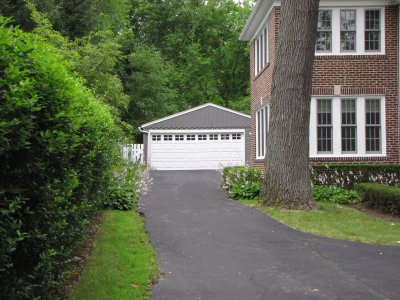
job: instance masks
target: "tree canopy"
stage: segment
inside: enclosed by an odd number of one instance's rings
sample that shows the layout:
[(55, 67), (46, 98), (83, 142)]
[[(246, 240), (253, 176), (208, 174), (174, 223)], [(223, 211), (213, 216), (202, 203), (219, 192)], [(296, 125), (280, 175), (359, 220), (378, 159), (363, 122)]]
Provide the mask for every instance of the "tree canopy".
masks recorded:
[(233, 0), (172, 0), (168, 1), (148, 0), (89, 0), (85, 1), (71, 0), (3, 0), (4, 4), (0, 8), (0, 14), (12, 17), (15, 23), (26, 31), (32, 31), (45, 41), (53, 45), (70, 63), (72, 67), (85, 81), (86, 86), (93, 90), (96, 95), (112, 108), (115, 119), (133, 139), (139, 139), (140, 135), (136, 128), (141, 124), (163, 116), (208, 102), (219, 104), (248, 113), (250, 109), (249, 90), (249, 50), (247, 44), (238, 41), (239, 34), (251, 10), (249, 0), (239, 4)]

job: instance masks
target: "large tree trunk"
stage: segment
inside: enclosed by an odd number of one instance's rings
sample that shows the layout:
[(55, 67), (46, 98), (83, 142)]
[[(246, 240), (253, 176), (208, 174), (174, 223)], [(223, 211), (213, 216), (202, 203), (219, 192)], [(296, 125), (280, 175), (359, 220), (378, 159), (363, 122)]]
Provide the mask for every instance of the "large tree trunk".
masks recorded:
[(272, 82), (272, 94), (270, 106), (270, 121), (265, 160), (265, 175), (264, 204), (269, 205), (280, 206), (289, 209), (312, 209), (316, 207), (312, 196), (309, 163), (309, 128), (310, 106), (312, 86), (312, 72), (315, 53), (316, 29), (318, 14), (319, 0), (282, 0), (279, 34), (275, 65)]

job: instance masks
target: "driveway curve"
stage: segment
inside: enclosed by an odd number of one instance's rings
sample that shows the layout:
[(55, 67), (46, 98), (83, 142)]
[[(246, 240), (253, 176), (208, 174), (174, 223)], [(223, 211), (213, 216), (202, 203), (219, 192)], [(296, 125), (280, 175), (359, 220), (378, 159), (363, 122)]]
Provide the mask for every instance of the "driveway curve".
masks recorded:
[(150, 192), (142, 198), (141, 205), (146, 217), (146, 225), (151, 241), (157, 252), (161, 270), (159, 281), (153, 288), (153, 299), (244, 299), (269, 299), (273, 300), (286, 299), (400, 299), (400, 247), (393, 247), (367, 244), (323, 238), (295, 231), (252, 208), (246, 207), (237, 202), (227, 199), (221, 188), (221, 175), (215, 171), (152, 171), (153, 182)]

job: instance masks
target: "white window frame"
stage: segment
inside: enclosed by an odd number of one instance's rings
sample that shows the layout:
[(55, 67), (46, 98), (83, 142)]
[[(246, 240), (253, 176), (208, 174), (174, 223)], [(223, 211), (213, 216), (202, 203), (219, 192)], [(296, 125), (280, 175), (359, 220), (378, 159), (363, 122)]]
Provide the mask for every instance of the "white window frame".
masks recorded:
[[(257, 160), (266, 158), (265, 157), (266, 143), (266, 135), (269, 130), (269, 126), (270, 114), (269, 104), (267, 104), (256, 111), (256, 144), (256, 158)], [(261, 116), (263, 116), (263, 118), (261, 124), (260, 123)], [(264, 133), (264, 137), (262, 137), (262, 133)], [(261, 132), (258, 132), (260, 128)], [(260, 138), (261, 136), (261, 140), (260, 142)]]
[[(361, 55), (385, 55), (386, 50), (385, 47), (385, 6), (357, 7), (350, 6), (338, 7), (330, 7), (320, 7), (320, 10), (332, 10), (332, 39), (331, 43), (332, 48), (330, 52), (315, 51), (316, 56), (327, 56), (331, 55), (336, 56)], [(356, 10), (356, 51), (341, 51), (340, 34), (341, 34), (340, 21), (340, 10)], [(365, 19), (367, 10), (380, 10), (380, 27), (381, 33), (380, 46), (380, 50), (373, 51), (369, 50), (365, 50)]]
[[(327, 97), (313, 96), (311, 100), (310, 129), (309, 137), (310, 145), (310, 158), (336, 157), (385, 157), (387, 154), (386, 147), (386, 120), (385, 97), (381, 95), (367, 95), (365, 96), (333, 96)], [(332, 115), (333, 137), (333, 149), (332, 153), (318, 153), (317, 144), (317, 99), (332, 99)], [(342, 152), (341, 133), (342, 122), (341, 117), (341, 99), (356, 99), (356, 124), (357, 128), (356, 135), (357, 138), (356, 153), (350, 153)], [(368, 153), (366, 150), (366, 106), (365, 108), (366, 99), (380, 99), (381, 117), (381, 149), (380, 153)]]
[(258, 75), (265, 67), (268, 64), (269, 60), (269, 43), (268, 30), (268, 26), (266, 25), (267, 26), (262, 26), (262, 28), (254, 40), (254, 65), (255, 75)]

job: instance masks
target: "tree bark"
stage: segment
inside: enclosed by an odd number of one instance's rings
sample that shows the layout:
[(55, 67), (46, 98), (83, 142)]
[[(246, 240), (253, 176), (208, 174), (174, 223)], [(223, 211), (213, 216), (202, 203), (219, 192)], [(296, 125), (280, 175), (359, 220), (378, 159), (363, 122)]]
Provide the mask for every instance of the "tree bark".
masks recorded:
[(265, 160), (264, 204), (278, 206), (288, 209), (315, 209), (316, 205), (312, 197), (309, 163), (309, 123), (313, 65), (315, 54), (315, 49), (319, 0), (282, 0), (278, 41), (272, 84), (272, 95), (270, 105), (270, 121)]

